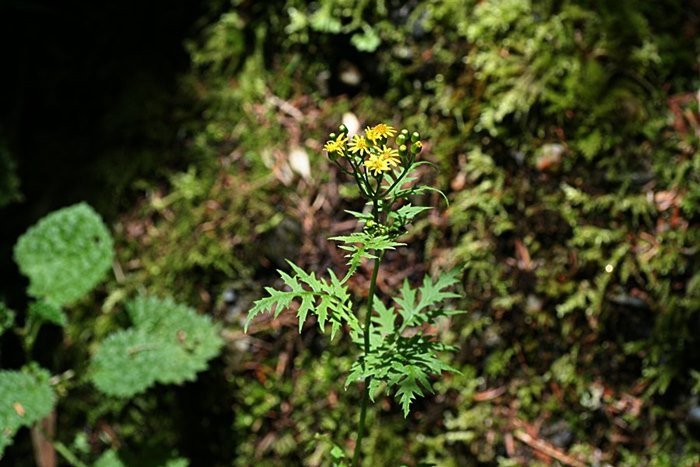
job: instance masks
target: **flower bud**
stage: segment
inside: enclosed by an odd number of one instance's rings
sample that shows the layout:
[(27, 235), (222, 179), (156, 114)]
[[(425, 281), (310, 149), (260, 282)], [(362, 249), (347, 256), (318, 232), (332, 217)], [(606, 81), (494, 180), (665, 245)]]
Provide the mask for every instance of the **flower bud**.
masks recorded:
[(335, 133), (330, 133), (329, 136), (329, 140), (333, 141), (336, 140), (337, 136)]
[(409, 134), (409, 131), (406, 129), (402, 129), (401, 132), (401, 134), (405, 135), (407, 138)]
[(407, 139), (407, 135), (403, 133), (400, 133), (396, 138), (396, 143), (399, 145), (404, 145)]
[(413, 132), (411, 135), (411, 141), (414, 143), (419, 142), (420, 138), (420, 134), (417, 132)]
[(411, 153), (413, 154), (417, 154), (421, 152), (423, 146), (421, 141), (415, 141), (411, 146)]
[(339, 132), (342, 134), (346, 134), (348, 133), (348, 129), (345, 124), (341, 124), (339, 127)]

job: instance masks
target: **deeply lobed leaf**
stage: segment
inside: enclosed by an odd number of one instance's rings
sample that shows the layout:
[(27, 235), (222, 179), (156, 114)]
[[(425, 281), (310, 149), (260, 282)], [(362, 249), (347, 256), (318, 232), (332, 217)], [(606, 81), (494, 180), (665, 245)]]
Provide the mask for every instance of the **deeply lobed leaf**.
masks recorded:
[(271, 287), (266, 288), (268, 296), (255, 301), (253, 306), (249, 312), (244, 328), (246, 332), (253, 318), (262, 313), (270, 312), (276, 317), (285, 309), (289, 308), (293, 302), (300, 302), (297, 311), (300, 332), (310, 312), (317, 317), (321, 331), (324, 332), (326, 323), (330, 320), (331, 328), (331, 338), (333, 338), (342, 325), (348, 325), (352, 333), (356, 334), (362, 332), (359, 322), (352, 312), (349, 292), (333, 272), (329, 270), (330, 280), (319, 279), (314, 273), (307, 273), (290, 261), (289, 263), (296, 275), (292, 276), (282, 271), (278, 271), (285, 284), (290, 290), (286, 291), (277, 290)]
[(415, 334), (408, 336), (403, 334), (403, 330), (408, 326), (433, 323), (437, 318), (456, 313), (442, 309), (432, 310), (444, 300), (460, 296), (447, 290), (458, 282), (458, 271), (452, 271), (441, 276), (434, 281), (427, 276), (419, 289), (414, 289), (405, 281), (399, 295), (394, 301), (399, 307), (399, 312), (403, 321), (399, 328), (396, 323), (397, 313), (393, 307), (388, 307), (376, 297), (370, 337), (370, 354), (364, 356), (352, 366), (345, 383), (346, 387), (352, 383), (369, 380), (370, 397), (374, 400), (375, 395), (383, 386), (387, 392), (395, 387), (395, 396), (402, 408), (404, 416), (408, 415), (412, 401), (423, 395), (425, 391), (431, 392), (430, 375), (457, 371), (438, 358), (440, 353), (455, 349), (434, 340), (431, 336), (426, 336), (421, 328), (415, 328)]

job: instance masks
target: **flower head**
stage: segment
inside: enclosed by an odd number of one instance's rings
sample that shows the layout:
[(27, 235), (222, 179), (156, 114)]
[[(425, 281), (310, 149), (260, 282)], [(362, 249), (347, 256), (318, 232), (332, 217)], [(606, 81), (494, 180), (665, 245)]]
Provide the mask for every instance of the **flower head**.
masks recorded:
[(355, 135), (349, 144), (349, 151), (354, 154), (358, 154), (358, 152), (361, 157), (364, 154), (370, 154), (370, 146), (366, 138), (359, 135)]
[(400, 161), (398, 151), (395, 149), (390, 148), (385, 145), (383, 145), (379, 152), (378, 156), (384, 160), (390, 167), (394, 167), (398, 165)]
[(391, 169), (387, 160), (379, 154), (372, 154), (369, 159), (364, 162), (365, 167), (376, 176), (383, 172), (389, 171)]
[(365, 135), (367, 140), (369, 140), (375, 144), (377, 140), (381, 138), (381, 137), (374, 129), (374, 128), (367, 127), (365, 130)]
[(394, 127), (387, 125), (383, 123), (380, 123), (371, 128), (371, 131), (379, 138), (386, 138), (394, 136), (396, 134), (396, 130)]
[(347, 136), (343, 133), (342, 133), (334, 139), (327, 141), (323, 148), (330, 154), (339, 153), (340, 155), (344, 155), (344, 152), (347, 141)]

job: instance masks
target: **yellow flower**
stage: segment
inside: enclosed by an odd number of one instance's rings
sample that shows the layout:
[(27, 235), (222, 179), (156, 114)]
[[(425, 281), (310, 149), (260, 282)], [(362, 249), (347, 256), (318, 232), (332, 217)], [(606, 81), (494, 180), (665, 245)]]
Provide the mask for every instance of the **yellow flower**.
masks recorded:
[(374, 128), (367, 127), (365, 130), (365, 134), (366, 138), (374, 143), (381, 137), (375, 130)]
[(372, 154), (368, 160), (364, 162), (364, 164), (368, 171), (374, 172), (375, 176), (383, 172), (391, 170), (389, 164), (386, 159), (387, 158), (381, 157), (381, 154)]
[(329, 153), (339, 153), (342, 155), (344, 155), (345, 146), (347, 142), (346, 134), (341, 133), (335, 140), (328, 140), (324, 146), (324, 149)]
[(398, 152), (396, 149), (388, 148), (385, 144), (380, 151), (378, 156), (387, 162), (390, 167), (394, 167), (398, 165), (400, 161)]
[(374, 126), (371, 130), (378, 138), (386, 138), (394, 136), (396, 133), (396, 129), (391, 126), (387, 125), (383, 123), (381, 123)]
[(359, 135), (355, 135), (352, 140), (349, 144), (349, 150), (354, 154), (358, 153), (361, 155), (365, 154), (369, 154), (370, 150), (370, 146), (365, 137)]

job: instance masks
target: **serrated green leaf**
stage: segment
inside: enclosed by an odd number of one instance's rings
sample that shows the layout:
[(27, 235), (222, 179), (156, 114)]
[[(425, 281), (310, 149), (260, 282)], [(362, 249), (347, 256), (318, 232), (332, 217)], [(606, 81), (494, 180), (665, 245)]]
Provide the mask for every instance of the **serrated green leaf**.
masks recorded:
[(297, 315), (299, 323), (298, 322), (299, 328), (299, 332), (301, 333), (303, 326), (309, 311), (313, 308), (315, 296), (309, 294), (304, 296), (303, 297), (300, 305), (297, 311)]
[(406, 417), (410, 411), (410, 405), (415, 398), (424, 394), (421, 386), (432, 392), (429, 381), (426, 374), (421, 369), (414, 366), (404, 366), (402, 372), (405, 376), (402, 380), (398, 382), (398, 387), (396, 395), (402, 407), (404, 417)]
[(396, 387), (395, 397), (401, 405), (406, 417), (412, 401), (426, 392), (433, 392), (428, 375), (458, 371), (439, 359), (440, 352), (457, 350), (453, 347), (445, 345), (436, 340), (434, 336), (424, 336), (422, 327), (417, 327), (414, 334), (408, 337), (401, 333), (407, 325), (418, 325), (424, 323), (432, 323), (436, 319), (451, 313), (434, 307), (444, 300), (458, 295), (446, 290), (458, 282), (458, 271), (453, 271), (443, 275), (434, 281), (427, 277), (418, 289), (411, 288), (408, 281), (404, 281), (402, 288), (395, 300), (404, 322), (398, 330), (396, 324), (396, 313), (377, 299), (375, 306), (370, 336), (371, 352), (353, 366), (346, 381), (346, 385), (369, 378), (372, 398), (385, 383), (387, 391)]
[(180, 361), (187, 360), (187, 355), (182, 348), (174, 343), (165, 341), (143, 330), (134, 328), (117, 332), (105, 339), (92, 360), (92, 380), (98, 389), (106, 394), (121, 397), (129, 397), (142, 392), (155, 384), (160, 380), (164, 382), (183, 382), (176, 379), (180, 372), (176, 364)]
[(394, 298), (395, 303), (399, 306), (399, 311), (403, 319), (403, 323), (411, 323), (417, 311), (416, 297), (417, 291), (411, 288), (406, 278), (402, 284), (402, 288), (399, 296)]
[[(430, 308), (439, 304), (443, 301), (449, 298), (456, 298), (461, 295), (445, 290), (459, 282), (457, 270), (442, 274), (434, 283), (427, 275), (424, 279), (422, 286), (418, 289), (412, 289), (406, 280), (404, 282), (399, 296), (394, 299), (395, 303), (400, 307), (399, 311), (403, 319), (402, 329), (429, 321), (433, 314), (428, 313)], [(444, 316), (448, 312), (441, 311), (436, 314)]]
[(456, 271), (453, 271), (439, 276), (436, 282), (433, 282), (429, 277), (425, 277), (423, 284), (419, 291), (421, 296), (418, 308), (422, 309), (439, 303), (449, 298), (457, 298), (461, 295), (444, 290), (459, 282)]
[(322, 332), (325, 328), (325, 324), (327, 319), (329, 304), (329, 300), (327, 297), (323, 297), (319, 303), (318, 308), (317, 306), (316, 312), (318, 316), (318, 324)]
[(379, 379), (375, 378), (371, 379), (369, 385), (368, 385), (370, 401), (375, 402), (375, 398), (377, 394), (384, 384), (384, 382)]
[(335, 337), (341, 326), (340, 322), (338, 321), (333, 321), (331, 324), (331, 339), (332, 341)]
[(156, 383), (169, 384), (178, 384), (195, 379), (197, 373), (206, 369), (208, 361), (217, 356), (223, 343), (216, 327), (208, 317), (197, 314), (195, 310), (167, 299), (142, 296), (126, 305), (135, 327), (109, 335), (102, 343), (93, 357), (91, 364), (91, 379), (98, 388), (106, 394), (121, 397), (129, 397), (144, 391)]
[(372, 221), (374, 216), (370, 213), (358, 212), (350, 210), (345, 210), (345, 212), (351, 215), (359, 220), (363, 222)]
[(81, 203), (54, 212), (43, 218), (20, 237), (14, 249), (14, 257), (22, 273), (29, 278), (28, 293), (35, 298), (42, 299), (56, 306), (60, 306), (72, 303), (90, 291), (104, 278), (112, 263), (113, 255), (113, 241), (107, 228), (98, 214), (87, 204)]
[(375, 306), (376, 316), (373, 316), (373, 321), (378, 325), (377, 330), (380, 334), (385, 335), (393, 333), (395, 330), (395, 325), (396, 315), (393, 307), (387, 308), (381, 300), (376, 296), (374, 300)]
[(279, 272), (285, 284), (290, 287), (292, 291), (279, 291), (271, 287), (265, 288), (269, 295), (254, 302), (254, 306), (249, 312), (244, 328), (246, 333), (252, 319), (259, 314), (266, 312), (273, 312), (276, 318), (281, 311), (288, 308), (293, 301), (299, 301), (300, 305), (297, 311), (300, 332), (307, 317), (311, 313), (317, 316), (322, 331), (324, 331), (326, 322), (331, 320), (331, 340), (343, 324), (348, 324), (353, 333), (361, 330), (361, 326), (352, 312), (350, 302), (350, 296), (345, 286), (341, 283), (333, 272), (329, 270), (330, 281), (319, 278), (314, 274), (305, 272), (296, 265), (289, 262), (296, 276), (291, 276), (283, 272)]
[(386, 235), (372, 235), (364, 231), (362, 232), (355, 232), (349, 235), (329, 237), (330, 240), (338, 241), (345, 244), (338, 247), (351, 253), (345, 257), (349, 259), (348, 264), (350, 267), (342, 282), (346, 281), (350, 278), (365, 259), (377, 259), (376, 252), (394, 249), (405, 244), (395, 241)]
[(345, 388), (349, 387), (350, 384), (360, 381), (364, 381), (364, 368), (361, 362), (356, 361), (352, 366), (350, 371), (346, 378), (345, 384)]
[(409, 222), (415, 218), (419, 214), (423, 212), (428, 211), (433, 209), (432, 207), (420, 206), (414, 206), (409, 203), (390, 213), (390, 218), (397, 218), (402, 220), (406, 222)]
[(298, 292), (290, 292), (278, 291), (271, 287), (266, 287), (265, 289), (268, 293), (268, 297), (264, 297), (254, 302), (253, 307), (249, 311), (244, 327), (244, 332), (247, 332), (249, 325), (256, 316), (265, 312), (274, 312), (275, 319), (284, 309), (288, 308), (292, 301), (298, 296)]
[(0, 371), (0, 458), (6, 447), (12, 444), (12, 439), (20, 427), (29, 427), (50, 413), (55, 403), (55, 395), (49, 381), (50, 374), (42, 369), (26, 369), (22, 371)]

